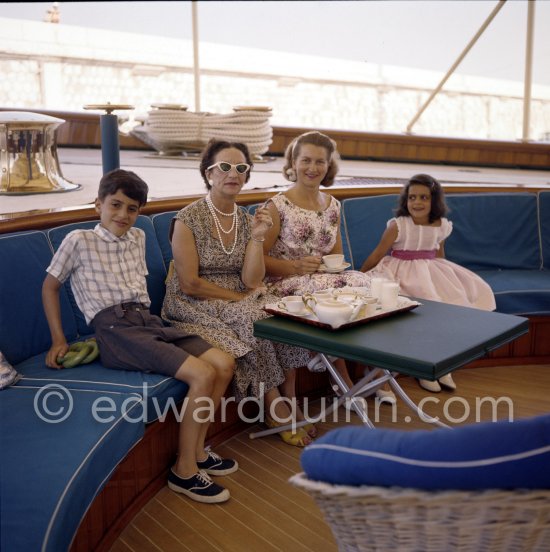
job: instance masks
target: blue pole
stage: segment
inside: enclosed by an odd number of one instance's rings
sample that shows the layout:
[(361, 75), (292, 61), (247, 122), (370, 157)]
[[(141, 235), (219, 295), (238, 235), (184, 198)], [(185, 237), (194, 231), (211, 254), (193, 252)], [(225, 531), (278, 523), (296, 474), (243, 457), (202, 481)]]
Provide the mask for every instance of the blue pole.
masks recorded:
[(112, 170), (120, 168), (119, 141), (118, 136), (118, 118), (115, 114), (108, 113), (100, 116), (101, 143), (103, 174), (104, 174)]

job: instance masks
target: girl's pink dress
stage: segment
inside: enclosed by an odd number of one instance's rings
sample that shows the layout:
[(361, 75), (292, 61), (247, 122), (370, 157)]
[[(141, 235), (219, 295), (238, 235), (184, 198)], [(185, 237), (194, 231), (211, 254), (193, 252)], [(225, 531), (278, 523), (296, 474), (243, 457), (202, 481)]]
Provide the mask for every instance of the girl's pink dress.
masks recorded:
[(370, 273), (380, 273), (394, 280), (399, 280), (402, 295), (489, 310), (494, 310), (496, 306), (493, 293), (489, 285), (472, 271), (443, 258), (436, 258), (435, 254), (441, 244), (452, 232), (452, 224), (447, 218), (442, 218), (440, 227), (416, 225), (411, 217), (405, 216), (389, 220), (388, 225), (393, 221), (397, 222), (398, 236), (393, 245), (391, 254), (383, 258)]

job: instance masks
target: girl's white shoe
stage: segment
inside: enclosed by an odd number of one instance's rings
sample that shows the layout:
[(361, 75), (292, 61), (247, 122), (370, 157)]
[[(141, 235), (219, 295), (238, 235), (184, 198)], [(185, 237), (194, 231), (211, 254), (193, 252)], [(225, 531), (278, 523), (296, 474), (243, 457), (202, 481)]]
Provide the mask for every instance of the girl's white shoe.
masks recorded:
[(441, 387), (438, 381), (432, 381), (424, 379), (418, 379), (419, 384), (422, 388), (434, 393), (437, 393), (441, 391)]
[(378, 389), (376, 392), (376, 397), (380, 403), (386, 403), (391, 405), (395, 405), (397, 401), (396, 402), (396, 397), (393, 391), (391, 390)]
[(456, 390), (456, 385), (450, 373), (438, 379), (440, 385), (444, 388), (448, 390)]
[(453, 391), (456, 390), (456, 385), (450, 373), (438, 379), (438, 381), (433, 381), (422, 379), (418, 379), (419, 385), (423, 388), (431, 392), (436, 393), (440, 392), (442, 388)]

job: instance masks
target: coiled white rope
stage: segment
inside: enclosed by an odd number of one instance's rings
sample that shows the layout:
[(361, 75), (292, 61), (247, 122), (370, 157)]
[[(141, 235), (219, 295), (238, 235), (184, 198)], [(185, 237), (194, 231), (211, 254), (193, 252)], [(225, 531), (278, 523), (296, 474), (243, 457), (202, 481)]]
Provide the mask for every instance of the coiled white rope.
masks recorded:
[(137, 137), (145, 141), (159, 151), (168, 152), (178, 152), (206, 144), (210, 138), (215, 138), (246, 143), (252, 155), (262, 155), (267, 151), (272, 141), (273, 132), (268, 120), (272, 111), (262, 110), (243, 110), (230, 114), (198, 113), (173, 109), (158, 109), (150, 111), (144, 125), (133, 130)]

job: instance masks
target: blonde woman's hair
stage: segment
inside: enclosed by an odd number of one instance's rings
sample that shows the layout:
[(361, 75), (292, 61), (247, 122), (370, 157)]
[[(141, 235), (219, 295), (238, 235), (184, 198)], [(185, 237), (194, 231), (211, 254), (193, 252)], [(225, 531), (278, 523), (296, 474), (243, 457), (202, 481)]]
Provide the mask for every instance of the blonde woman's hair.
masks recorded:
[(339, 164), (340, 156), (337, 150), (337, 146), (336, 142), (326, 135), (316, 131), (312, 131), (303, 134), (295, 138), (287, 147), (285, 153), (285, 164), (282, 170), (284, 178), (290, 181), (295, 181), (294, 171), (292, 167), (293, 162), (299, 156), (302, 145), (307, 144), (322, 147), (327, 151), (328, 165), (328, 169), (327, 173), (320, 184), (326, 187), (332, 186), (339, 169)]

